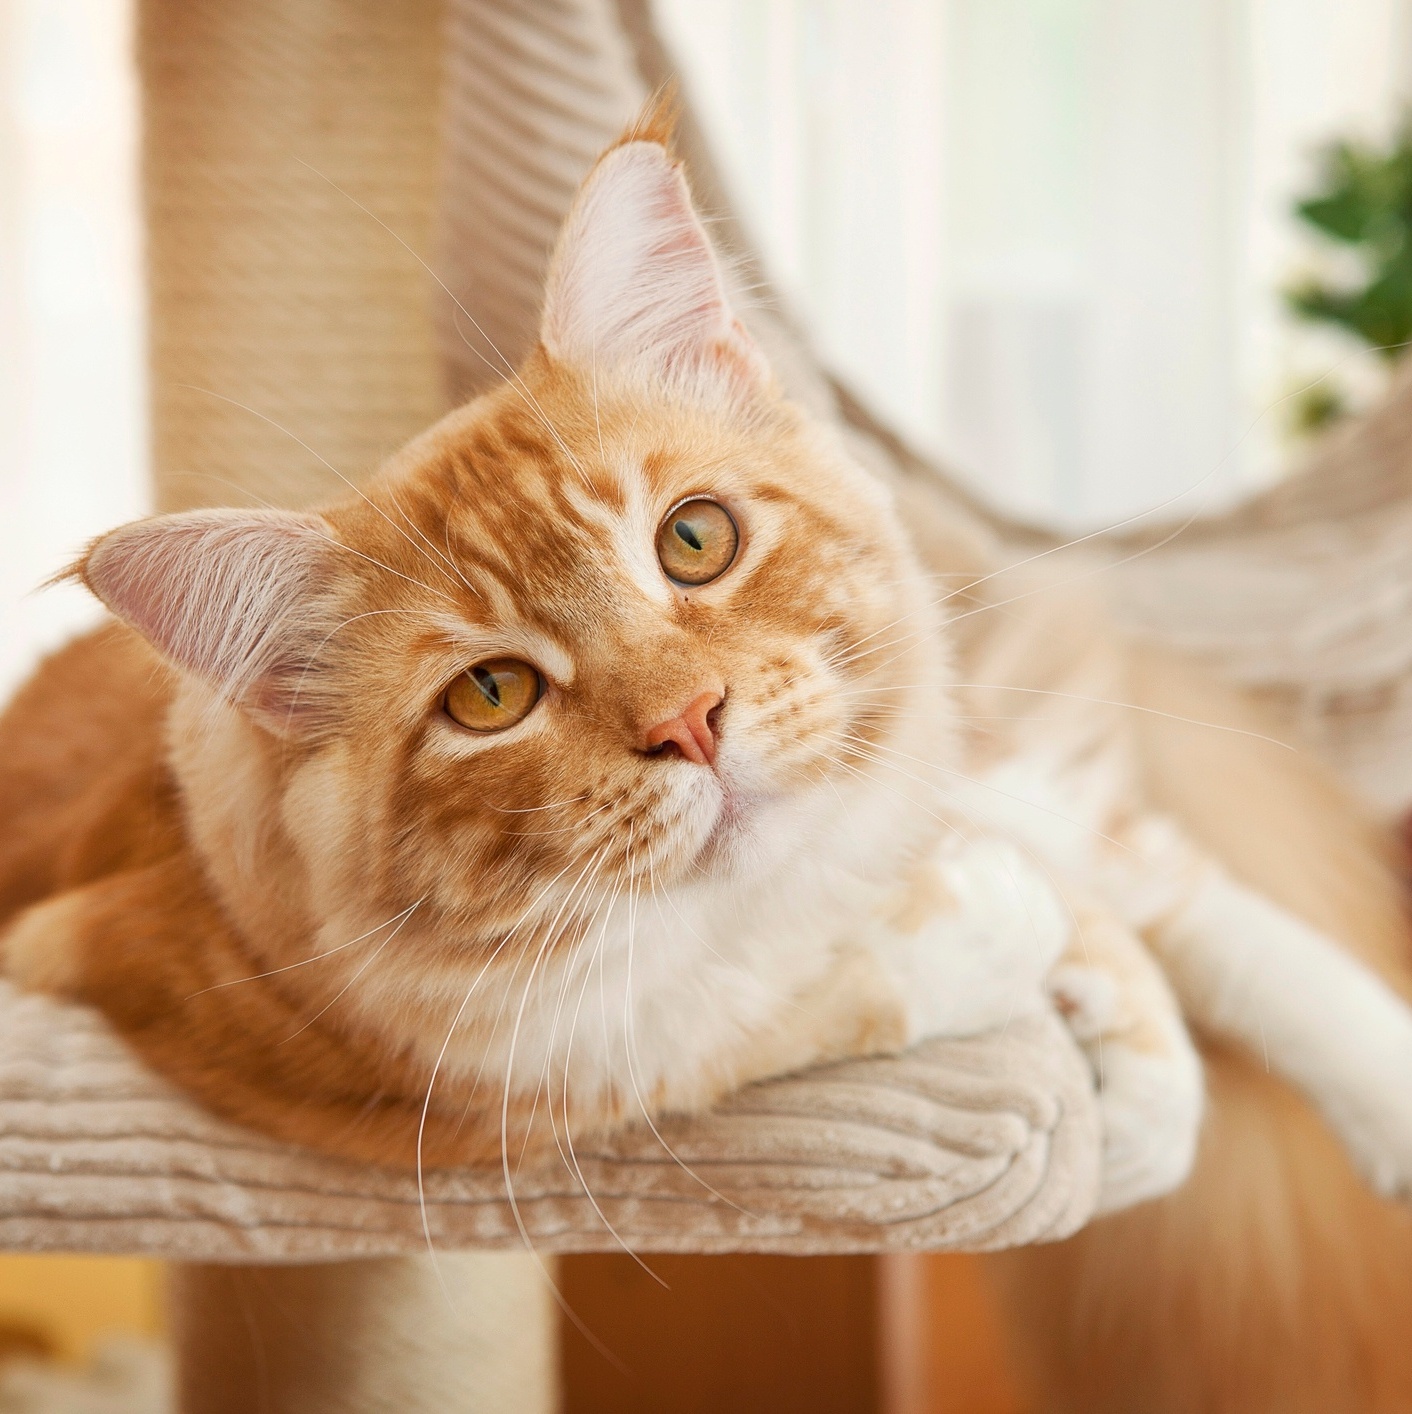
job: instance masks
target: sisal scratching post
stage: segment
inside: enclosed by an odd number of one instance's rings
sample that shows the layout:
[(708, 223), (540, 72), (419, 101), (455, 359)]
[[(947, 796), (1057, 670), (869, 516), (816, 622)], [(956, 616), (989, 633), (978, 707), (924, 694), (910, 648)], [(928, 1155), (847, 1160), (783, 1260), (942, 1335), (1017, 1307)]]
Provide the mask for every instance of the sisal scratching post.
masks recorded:
[(154, 462), (160, 508), (265, 500), (297, 506), (341, 494), (337, 472), (356, 480), (444, 410), (425, 271), (397, 238), (420, 254), (428, 249), (436, 187), (440, 77), (440, 10), (436, 0), (141, 0), (139, 46), (144, 98), (144, 170)]
[(404, 1414), (531, 1414), (556, 1407), (555, 1371), (542, 1348), (546, 1330), (552, 1328), (552, 1299), (542, 1276), (517, 1253), (441, 1255), (434, 1266), (425, 1256), (281, 1267), (193, 1265), (178, 1268), (172, 1287), (175, 1334), (182, 1352), (199, 1352), (200, 1359), (182, 1358), (179, 1373), (179, 1409), (206, 1414), (346, 1414), (373, 1411)]
[[(140, 12), (153, 439), (157, 505), (166, 510), (211, 503), (304, 505), (342, 492), (336, 471), (355, 480), (439, 414), (444, 404), (423, 270), (380, 221), (420, 252), (428, 246), (436, 184), (440, 17), (436, 0), (143, 0)], [(544, 1277), (528, 1257), (512, 1253), (445, 1256), (437, 1272), (425, 1255), (299, 1266), (179, 1266), (173, 1280), (182, 1410), (188, 1414), (486, 1410), (540, 1414), (555, 1407), (555, 1325)]]

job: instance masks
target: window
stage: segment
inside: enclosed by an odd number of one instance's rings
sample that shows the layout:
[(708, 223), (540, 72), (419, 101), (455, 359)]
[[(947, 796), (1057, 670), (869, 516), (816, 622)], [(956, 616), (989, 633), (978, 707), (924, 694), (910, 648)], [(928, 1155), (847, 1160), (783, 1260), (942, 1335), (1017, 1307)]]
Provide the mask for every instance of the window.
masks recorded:
[(1384, 134), (1398, 115), (1412, 59), (1408, 0), (658, 0), (658, 11), (719, 150), (727, 178), (773, 274), (832, 362), (888, 417), (1006, 507), (1051, 521), (1089, 527), (1140, 512), (1187, 492), (1181, 510), (1232, 500), (1289, 461), (1279, 400), (1335, 365), (1367, 382), (1374, 362), (1337, 339), (1291, 324), (1276, 293), (1309, 248), (1288, 214), (1292, 196), (1308, 180), (1310, 148), (1338, 133)]

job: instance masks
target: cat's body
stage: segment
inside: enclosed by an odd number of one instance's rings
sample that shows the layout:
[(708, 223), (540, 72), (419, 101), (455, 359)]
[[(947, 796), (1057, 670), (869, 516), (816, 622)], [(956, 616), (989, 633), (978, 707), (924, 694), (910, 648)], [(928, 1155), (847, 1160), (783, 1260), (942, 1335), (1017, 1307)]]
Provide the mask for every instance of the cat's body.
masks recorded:
[[(677, 168), (651, 136), (611, 149), (580, 194), (552, 266), (540, 348), (513, 380), (413, 441), (361, 494), (315, 513), (201, 512), (126, 526), (96, 543), (77, 572), (123, 619), (45, 664), (0, 723), (0, 938), (10, 976), (100, 1006), (148, 1060), (222, 1113), (287, 1138), (383, 1163), (497, 1162), (612, 1126), (706, 1105), (743, 1082), (839, 1056), (895, 1050), (924, 1034), (967, 1034), (1055, 997), (1096, 1064), (1106, 1125), (1105, 1207), (1170, 1191), (1190, 1170), (1203, 1104), (1202, 1074), (1167, 977), (1196, 1023), (1263, 1052), (1311, 1096), (1379, 1187), (1404, 1192), (1412, 1176), (1412, 1016), (1373, 972), (1408, 991), (1404, 919), (1375, 834), (1317, 769), (1255, 738), (1238, 705), (1169, 661), (1130, 647), (1066, 589), (1064, 567), (950, 625), (884, 491), (778, 390), (726, 303), (719, 274)], [(1019, 1283), (1051, 1380), (1076, 1386), (1066, 1321), (1087, 1319), (1064, 1285), (1104, 1279), (1046, 1254), (1017, 1260), (1062, 1268), (1048, 1303)], [(1407, 1238), (1406, 1215), (1359, 1191), (1347, 1210), (1391, 1244)], [(1182, 1193), (1110, 1222), (1162, 1224)], [(966, 573), (939, 549), (938, 574)]]

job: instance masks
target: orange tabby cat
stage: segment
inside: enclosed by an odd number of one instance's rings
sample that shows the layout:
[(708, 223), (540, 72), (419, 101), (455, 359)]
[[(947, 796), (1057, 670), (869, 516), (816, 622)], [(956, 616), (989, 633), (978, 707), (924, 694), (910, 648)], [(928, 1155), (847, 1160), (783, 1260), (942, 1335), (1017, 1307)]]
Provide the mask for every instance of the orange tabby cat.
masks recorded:
[[(720, 273), (677, 166), (650, 132), (609, 150), (580, 192), (551, 265), (539, 348), (512, 380), (415, 439), (359, 496), (308, 514), (202, 511), (135, 523), (98, 540), (75, 571), (122, 619), (49, 659), (0, 722), (0, 943), (12, 978), (99, 1007), (147, 1060), (220, 1113), (289, 1139), (381, 1162), (475, 1162), (664, 1111), (698, 1109), (745, 1081), (825, 1059), (977, 1030), (1054, 996), (1096, 1064), (1105, 1126), (1105, 1208), (1179, 1192), (1098, 1222), (1075, 1242), (1006, 1259), (1027, 1355), (1054, 1408), (1392, 1408), (1412, 1396), (1412, 1370), (1383, 1327), (1412, 1317), (1412, 1229), (1404, 1212), (1373, 1195), (1304, 1104), (1235, 1048), (1256, 1046), (1309, 1097), (1374, 1185), (1401, 1194), (1412, 1181), (1412, 1033), (1403, 914), (1375, 833), (1316, 768), (1253, 739), (1246, 710), (1171, 662), (1130, 649), (1052, 575), (1003, 612), (946, 624), (886, 493), (780, 392), (727, 302)], [(1193, 1022), (1226, 1041), (1207, 1052), (1213, 1104), (1196, 1156), (1204, 1088), (1173, 989)], [(917, 513), (915, 531), (943, 574), (965, 568)]]

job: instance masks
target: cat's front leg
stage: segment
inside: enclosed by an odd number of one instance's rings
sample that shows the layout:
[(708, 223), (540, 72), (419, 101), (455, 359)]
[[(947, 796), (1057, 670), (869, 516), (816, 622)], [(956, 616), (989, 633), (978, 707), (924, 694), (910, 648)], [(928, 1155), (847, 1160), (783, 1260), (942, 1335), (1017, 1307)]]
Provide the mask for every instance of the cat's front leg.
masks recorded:
[(1104, 1162), (1100, 1210), (1109, 1211), (1166, 1193), (1184, 1181), (1193, 1161), (1204, 1101), (1202, 1067), (1166, 979), (1142, 942), (1109, 907), (1059, 881), (1018, 846), (986, 836), (935, 852), (916, 870), (872, 941), (905, 1009), (909, 1043), (928, 1035), (964, 1035), (1003, 1025), (1017, 1014), (1054, 1003), (1093, 1066), (1104, 1130)]
[(1242, 1042), (1271, 1069), (1293, 1081), (1313, 1100), (1374, 1188), (1385, 1195), (1412, 1198), (1412, 1010), (1381, 978), (1332, 939), (1232, 876), (1164, 816), (1146, 815), (1128, 825), (1117, 849), (1102, 853), (1097, 876), (1113, 906), (1141, 930), (1161, 960), (1186, 1013), (1209, 1030)]
[(1047, 980), (1049, 993), (1090, 1061), (1098, 1088), (1104, 1147), (1099, 1212), (1113, 1211), (1169, 1192), (1184, 1182), (1193, 1164), (1204, 1105), (1203, 1069), (1167, 980), (1139, 937), (1110, 910), (1091, 899), (1067, 891), (1075, 922), (1071, 943)]
[(870, 946), (892, 982), (905, 1013), (908, 1045), (927, 1036), (965, 1036), (1003, 1025), (1015, 1016), (1047, 1006), (1044, 981), (1068, 944), (1073, 919), (1050, 879), (1021, 849), (996, 837), (947, 841), (917, 864), (876, 921), (869, 938)]
[(1374, 1188), (1384, 1195), (1412, 1199), (1412, 1010), (1380, 977), (1323, 933), (1231, 876), (1164, 821), (1152, 819), (1130, 835), (1136, 847), (1150, 854), (1184, 859), (1186, 884), (1181, 899), (1146, 924), (1146, 933), (1162, 959), (1187, 1012), (1215, 1032), (1238, 1039), (1312, 1098)]

